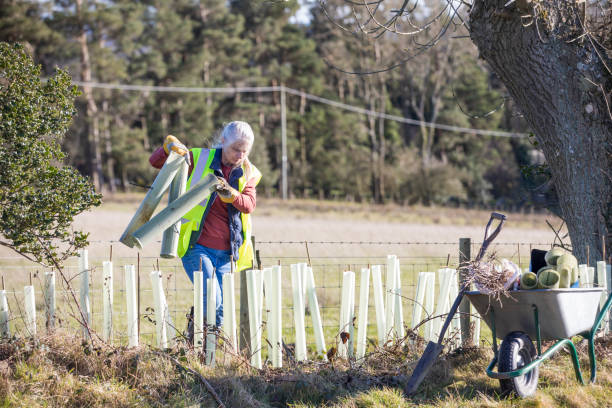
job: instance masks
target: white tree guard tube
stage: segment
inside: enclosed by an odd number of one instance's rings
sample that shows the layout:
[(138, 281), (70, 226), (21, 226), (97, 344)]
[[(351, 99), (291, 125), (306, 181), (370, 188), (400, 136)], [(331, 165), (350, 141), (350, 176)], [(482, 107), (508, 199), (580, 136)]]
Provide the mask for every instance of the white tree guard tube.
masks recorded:
[(385, 310), (386, 318), (386, 325), (385, 329), (386, 337), (385, 336), (386, 341), (391, 340), (394, 336), (394, 330), (393, 330), (395, 314), (395, 298), (396, 280), (397, 274), (395, 268), (395, 255), (387, 255), (386, 276), (386, 288), (385, 286), (386, 304)]
[(297, 264), (292, 264), (291, 267), (292, 281), (294, 309), (295, 333), (295, 355), (296, 361), (305, 361), (307, 358), (305, 329), (305, 307), (304, 307), (302, 283), (303, 283), (302, 273), (302, 268)]
[[(177, 253), (179, 233), (180, 233), (181, 222), (180, 221), (163, 231), (160, 255), (163, 258), (176, 258), (178, 254)], [(181, 196), (185, 192), (188, 173), (188, 166), (185, 161), (181, 161), (181, 165), (175, 176), (171, 183), (168, 198), (168, 203), (170, 204)]]
[(156, 334), (157, 344), (159, 348), (164, 349), (168, 348), (168, 343), (166, 321), (166, 307), (165, 296), (163, 291), (161, 271), (151, 271), (150, 276), (152, 286), (155, 308)]
[(425, 297), (425, 291), (427, 287), (427, 283), (429, 278), (428, 272), (420, 272), (418, 276), (416, 291), (416, 296), (413, 308), (412, 316), (411, 329), (414, 329), (422, 320), (422, 312), (425, 307), (424, 303)]
[(427, 275), (428, 278), (425, 293), (425, 306), (426, 318), (429, 319), (424, 325), (424, 339), (427, 341), (434, 341), (438, 340), (434, 337), (434, 328), (433, 323), (435, 319), (430, 319), (434, 312), (434, 304), (435, 282), (435, 274), (432, 272), (428, 272)]
[(264, 268), (262, 272), (265, 291), (265, 308), (267, 311), (267, 333), (268, 353), (268, 357), (271, 362), (273, 367), (276, 367), (273, 339), (276, 338), (275, 332), (276, 328), (274, 321), (274, 314), (275, 294), (273, 284), (272, 268)]
[(194, 292), (193, 299), (194, 303), (193, 326), (194, 335), (193, 340), (194, 349), (200, 352), (204, 350), (204, 302), (203, 298), (204, 292), (204, 276), (202, 271), (194, 271), (193, 275), (194, 281)]
[(56, 303), (55, 280), (55, 272), (51, 271), (45, 273), (45, 286), (44, 292), (45, 300), (46, 322), (47, 331), (50, 333), (55, 329), (55, 315)]
[(582, 288), (591, 286), (590, 285), (589, 278), (587, 271), (587, 265), (585, 264), (581, 264), (578, 266), (579, 276), (579, 284)]
[(127, 325), (128, 347), (137, 347), (139, 344), (138, 321), (137, 296), (137, 283), (134, 265), (124, 265), (125, 277), (126, 300), (127, 316)]
[(229, 348), (236, 354), (238, 351), (236, 315), (235, 284), (234, 273), (225, 273), (222, 278), (223, 294), (223, 310), (224, 314), (223, 325), (223, 330), (226, 338), (229, 343)]
[(593, 287), (594, 286), (595, 268), (590, 266), (587, 266), (586, 270), (587, 272), (589, 287)]
[(259, 329), (258, 314), (258, 301), (257, 297), (259, 293), (257, 286), (257, 281), (256, 272), (260, 272), (253, 270), (246, 270), (247, 284), (247, 292), (249, 315), (249, 321), (251, 340), (251, 356), (250, 361), (252, 366), (259, 369), (262, 369), (261, 348), (261, 332)]
[[(347, 358), (352, 355), (352, 344), (351, 340), (353, 331), (354, 303), (354, 294), (355, 274), (349, 270), (343, 273), (341, 304), (339, 331), (341, 340), (338, 347), (338, 356), (342, 358)], [(348, 333), (349, 337), (342, 339), (342, 333)]]
[(282, 349), (283, 351), (282, 342), (282, 270), (280, 265), (273, 267), (272, 273), (273, 281), (274, 303), (273, 308), (274, 314), (273, 312), (275, 330), (274, 331), (275, 336), (273, 339), (274, 351), (276, 366), (274, 366), (279, 368), (282, 367)]
[(10, 337), (10, 331), (9, 322), (10, 318), (7, 299), (6, 292), (5, 290), (0, 290), (0, 338), (6, 338)]
[(359, 304), (358, 327), (357, 342), (356, 355), (356, 359), (362, 359), (365, 355), (367, 342), (367, 330), (369, 290), (369, 286), (370, 270), (362, 267), (360, 279), (360, 299)]
[(297, 265), (299, 265), (301, 277), (302, 277), (302, 296), (304, 304), (305, 312), (309, 307), (309, 299), (307, 293), (307, 272), (308, 264), (306, 263), (301, 263)]
[(82, 335), (84, 339), (89, 340), (89, 329), (91, 326), (91, 313), (89, 291), (89, 277), (90, 273), (88, 263), (88, 251), (83, 249), (84, 250), (79, 250), (79, 256), (78, 269), (80, 276), (80, 306), (82, 315), (79, 317), (84, 318), (82, 329)]
[(395, 311), (394, 316), (394, 326), (395, 334), (398, 339), (402, 339), (405, 334), (404, 327), (404, 323), (402, 301), (401, 289), (400, 266), (399, 259), (395, 258), (395, 265), (396, 277), (395, 281), (396, 285), (395, 292), (395, 303), (394, 307)]
[(386, 337), (386, 326), (384, 302), (382, 280), (381, 265), (372, 265), (372, 273), (374, 301), (376, 316), (378, 340), (378, 345), (382, 347), (384, 345)]
[(113, 304), (114, 300), (113, 287), (113, 264), (109, 261), (104, 261), (103, 264), (103, 316), (103, 329), (102, 336), (104, 341), (112, 343), (113, 335)]
[(257, 310), (258, 314), (259, 330), (262, 335), (263, 333), (263, 313), (264, 299), (263, 270), (256, 270), (255, 276), (256, 280), (256, 286), (258, 293), (258, 302), (257, 306), (258, 306)]
[(312, 267), (306, 266), (305, 272), (306, 278), (306, 287), (307, 297), (309, 302), (314, 331), (317, 354), (322, 357), (324, 361), (327, 361), (326, 350), (321, 316), (316, 293), (316, 289)]
[(210, 366), (215, 366), (216, 342), (216, 298), (217, 280), (214, 273), (213, 277), (206, 280), (207, 300), (207, 327), (206, 350), (206, 364)]
[(174, 152), (170, 152), (170, 154), (154, 181), (133, 217), (120, 238), (120, 242), (131, 248), (134, 247), (135, 243), (132, 236), (135, 231), (149, 221), (152, 215), (172, 181), (176, 173), (184, 162), (184, 158), (180, 155)]
[[(461, 317), (459, 313), (456, 313), (451, 322), (451, 332), (447, 331), (446, 336), (450, 336), (452, 331), (454, 338), (454, 342), (455, 348), (460, 347), (462, 343), (461, 327), (460, 326)], [(455, 269), (447, 269), (447, 273), (450, 275), (449, 306), (447, 313), (450, 312), (450, 307), (458, 295), (459, 291), (458, 287), (458, 277), (457, 273)]]
[(440, 284), (439, 291), (435, 313), (435, 316), (441, 316), (434, 319), (433, 324), (433, 336), (436, 337), (438, 336), (442, 325), (450, 308), (449, 301), (450, 281), (450, 277), (447, 268), (437, 270), (438, 277)]
[(219, 182), (214, 175), (208, 174), (186, 192), (153, 217), (145, 224), (132, 233), (134, 244), (138, 249), (143, 249), (144, 246), (158, 236), (165, 230), (180, 221), (183, 216), (194, 207), (208, 197)]
[(24, 286), (24, 303), (25, 315), (24, 319), (26, 335), (29, 337), (36, 337), (36, 316), (35, 297), (34, 286)]
[[(598, 261), (596, 265), (597, 271), (597, 276), (598, 286), (607, 289), (601, 294), (600, 305), (600, 311), (603, 307), (608, 297), (608, 290), (606, 274), (606, 265), (605, 261)], [(601, 326), (601, 329), (604, 334), (607, 334), (609, 330), (609, 314), (606, 314), (603, 319)]]

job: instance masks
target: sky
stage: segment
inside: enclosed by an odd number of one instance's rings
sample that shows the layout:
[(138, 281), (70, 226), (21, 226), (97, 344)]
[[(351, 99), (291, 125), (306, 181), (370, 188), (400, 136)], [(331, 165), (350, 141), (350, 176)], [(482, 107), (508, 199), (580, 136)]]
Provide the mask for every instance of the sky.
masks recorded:
[(315, 0), (299, 0), (301, 7), (298, 11), (295, 16), (290, 19), (290, 23), (307, 24), (310, 22), (310, 17), (309, 8), (314, 4)]

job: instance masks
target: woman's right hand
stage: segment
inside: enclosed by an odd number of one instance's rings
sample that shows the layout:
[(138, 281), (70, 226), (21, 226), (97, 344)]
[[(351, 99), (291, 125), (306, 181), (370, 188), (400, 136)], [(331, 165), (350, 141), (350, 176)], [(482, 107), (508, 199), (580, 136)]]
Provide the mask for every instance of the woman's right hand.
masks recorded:
[(165, 139), (163, 146), (165, 152), (168, 154), (173, 151), (180, 155), (184, 157), (188, 165), (190, 165), (190, 158), (189, 151), (184, 144), (181, 143), (176, 137), (172, 135), (168, 135)]

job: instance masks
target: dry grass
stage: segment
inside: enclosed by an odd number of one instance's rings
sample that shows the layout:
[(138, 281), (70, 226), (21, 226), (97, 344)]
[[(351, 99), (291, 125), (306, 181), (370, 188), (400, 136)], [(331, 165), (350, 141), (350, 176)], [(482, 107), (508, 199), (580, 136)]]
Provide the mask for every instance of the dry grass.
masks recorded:
[[(441, 356), (415, 396), (407, 398), (402, 391), (422, 350), (422, 343), (414, 347), (407, 342), (399, 346), (373, 352), (358, 364), (335, 360), (328, 363), (312, 362), (296, 365), (286, 359), (284, 369), (265, 368), (261, 371), (250, 368), (244, 359), (225, 355), (214, 368), (202, 365), (200, 356), (188, 350), (176, 349), (168, 353), (206, 377), (227, 407), (333, 407), (337, 408), (370, 407), (409, 407), (417, 405), (425, 407), (604, 407), (610, 399), (610, 359), (600, 361), (599, 376), (602, 381), (597, 385), (580, 386), (575, 380), (568, 355), (561, 353), (541, 366), (541, 378), (539, 392), (530, 399), (500, 398), (498, 383), (488, 378), (483, 371), (493, 354), (487, 349), (465, 349)], [(137, 406), (217, 406), (198, 379), (180, 370), (161, 352), (148, 348), (128, 349), (84, 344), (77, 338), (62, 333), (32, 341), (18, 340), (0, 343), (0, 406), (132, 407)], [(609, 337), (598, 344), (598, 351), (608, 351)], [(588, 363), (585, 351), (581, 349), (581, 364)]]

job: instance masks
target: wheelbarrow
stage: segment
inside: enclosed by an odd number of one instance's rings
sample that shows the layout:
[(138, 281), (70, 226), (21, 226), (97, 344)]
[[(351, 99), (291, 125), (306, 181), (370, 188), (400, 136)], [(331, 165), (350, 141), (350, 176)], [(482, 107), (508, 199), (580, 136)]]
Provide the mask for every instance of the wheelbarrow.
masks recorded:
[[(571, 338), (575, 336), (581, 336), (587, 340), (590, 365), (590, 382), (594, 383), (596, 379), (596, 367), (594, 339), (598, 329), (612, 302), (612, 294), (598, 313), (600, 301), (604, 288), (577, 288), (575, 289), (548, 289), (512, 291), (497, 298), (475, 291), (465, 292), (468, 298), (492, 331), (492, 345), (494, 356), (486, 370), (488, 377), (499, 379), (503, 395), (514, 393), (521, 397), (528, 397), (536, 392), (539, 375), (539, 365), (554, 355), (560, 349), (566, 346), (569, 351), (577, 380), (584, 385), (576, 348)], [(548, 340), (556, 341), (547, 351), (542, 352), (542, 342)], [(498, 349), (497, 339), (503, 339)], [(536, 341), (535, 347), (532, 338)]]

